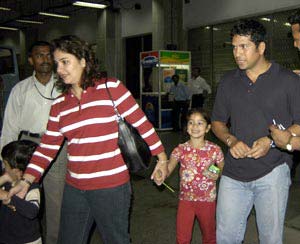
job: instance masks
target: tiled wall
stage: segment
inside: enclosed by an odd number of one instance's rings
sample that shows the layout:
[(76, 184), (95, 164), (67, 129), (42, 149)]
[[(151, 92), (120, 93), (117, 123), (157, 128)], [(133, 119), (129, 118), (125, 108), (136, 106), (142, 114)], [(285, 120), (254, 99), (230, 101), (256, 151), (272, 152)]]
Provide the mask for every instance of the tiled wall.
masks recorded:
[[(224, 23), (211, 26), (205, 26), (189, 30), (188, 37), (188, 48), (192, 53), (192, 66), (200, 66), (202, 70), (202, 75), (211, 85), (213, 91), (205, 106), (209, 109), (212, 109), (213, 104), (218, 82), (221, 76), (227, 71), (235, 68), (236, 66), (233, 58), (230, 40), (230, 30), (236, 21), (228, 23)], [(268, 59), (276, 61), (286, 67), (291, 69), (300, 68), (300, 62), (298, 54), (296, 50), (293, 46), (293, 41), (290, 32), (290, 26), (286, 26), (287, 18), (293, 11), (286, 11), (266, 15), (253, 17), (255, 19), (263, 23), (267, 30), (268, 35), (267, 54)]]

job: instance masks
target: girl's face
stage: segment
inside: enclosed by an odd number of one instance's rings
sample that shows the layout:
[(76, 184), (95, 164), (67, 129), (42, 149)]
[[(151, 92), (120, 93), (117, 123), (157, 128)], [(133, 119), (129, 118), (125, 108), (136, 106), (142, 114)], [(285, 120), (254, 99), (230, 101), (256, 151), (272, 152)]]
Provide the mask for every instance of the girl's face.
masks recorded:
[(196, 138), (194, 139), (200, 138), (204, 138), (205, 134), (209, 132), (211, 125), (206, 123), (206, 121), (201, 114), (197, 113), (193, 113), (190, 117), (187, 123), (187, 131), (191, 138)]
[(83, 59), (79, 60), (77, 57), (72, 54), (64, 52), (58, 49), (57, 48), (54, 52), (54, 59), (57, 66), (57, 72), (59, 76), (63, 79), (65, 84), (78, 85), (80, 85), (82, 75), (84, 70), (86, 66), (86, 62), (85, 59)]
[(22, 175), (22, 173), (19, 169), (13, 168), (11, 168), (11, 167), (6, 160), (3, 160), (4, 165), (5, 167), (5, 171), (10, 177), (12, 182), (14, 182), (21, 179)]

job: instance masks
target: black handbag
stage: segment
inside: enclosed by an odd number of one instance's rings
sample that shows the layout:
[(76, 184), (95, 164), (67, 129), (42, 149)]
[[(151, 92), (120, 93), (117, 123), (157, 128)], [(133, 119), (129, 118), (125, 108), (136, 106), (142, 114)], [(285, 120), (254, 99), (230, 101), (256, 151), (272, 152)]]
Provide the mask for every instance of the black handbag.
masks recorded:
[(140, 135), (137, 130), (122, 117), (118, 111), (113, 100), (110, 92), (107, 86), (107, 83), (105, 82), (106, 89), (113, 104), (114, 110), (117, 116), (118, 128), (119, 135), (118, 138), (118, 145), (121, 151), (122, 156), (128, 168), (131, 173), (136, 173), (140, 171), (148, 169), (150, 164), (152, 155), (151, 154), (149, 147), (144, 140)]

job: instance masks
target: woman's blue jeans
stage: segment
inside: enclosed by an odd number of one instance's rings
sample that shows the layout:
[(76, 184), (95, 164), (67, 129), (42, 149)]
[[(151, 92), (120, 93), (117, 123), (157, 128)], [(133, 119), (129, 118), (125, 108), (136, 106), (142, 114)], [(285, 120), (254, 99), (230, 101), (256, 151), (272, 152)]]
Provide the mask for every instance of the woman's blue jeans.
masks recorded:
[(129, 229), (129, 212), (131, 197), (131, 187), (129, 182), (125, 184), (117, 187), (105, 189), (83, 191), (66, 184), (63, 198), (61, 214), (61, 219), (58, 244), (83, 244), (87, 243), (91, 228), (94, 222), (95, 221), (102, 238), (103, 243), (108, 244), (130, 244)]
[(287, 164), (285, 163), (274, 168), (272, 172), (261, 178), (250, 182), (241, 182), (225, 176), (221, 177), (218, 196), (217, 207), (217, 244), (239, 244), (243, 242), (248, 217), (253, 206), (254, 205), (256, 213), (256, 219), (259, 235), (260, 244), (282, 244), (284, 222), (290, 183), (291, 185), (290, 174), (290, 170)]

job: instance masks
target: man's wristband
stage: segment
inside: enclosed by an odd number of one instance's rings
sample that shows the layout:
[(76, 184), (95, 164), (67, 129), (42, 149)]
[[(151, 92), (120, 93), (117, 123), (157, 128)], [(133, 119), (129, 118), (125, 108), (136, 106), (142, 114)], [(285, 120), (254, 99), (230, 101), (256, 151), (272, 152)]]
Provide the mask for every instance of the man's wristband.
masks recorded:
[(32, 182), (28, 180), (23, 177), (22, 176), (21, 181), (23, 181), (29, 185), (29, 188), (32, 184)]
[(276, 145), (271, 135), (270, 134), (266, 136), (271, 140), (270, 145), (271, 148), (275, 148), (276, 146)]
[(229, 148), (232, 144), (232, 140), (230, 139), (231, 137), (232, 136), (228, 136), (226, 139), (226, 143)]

